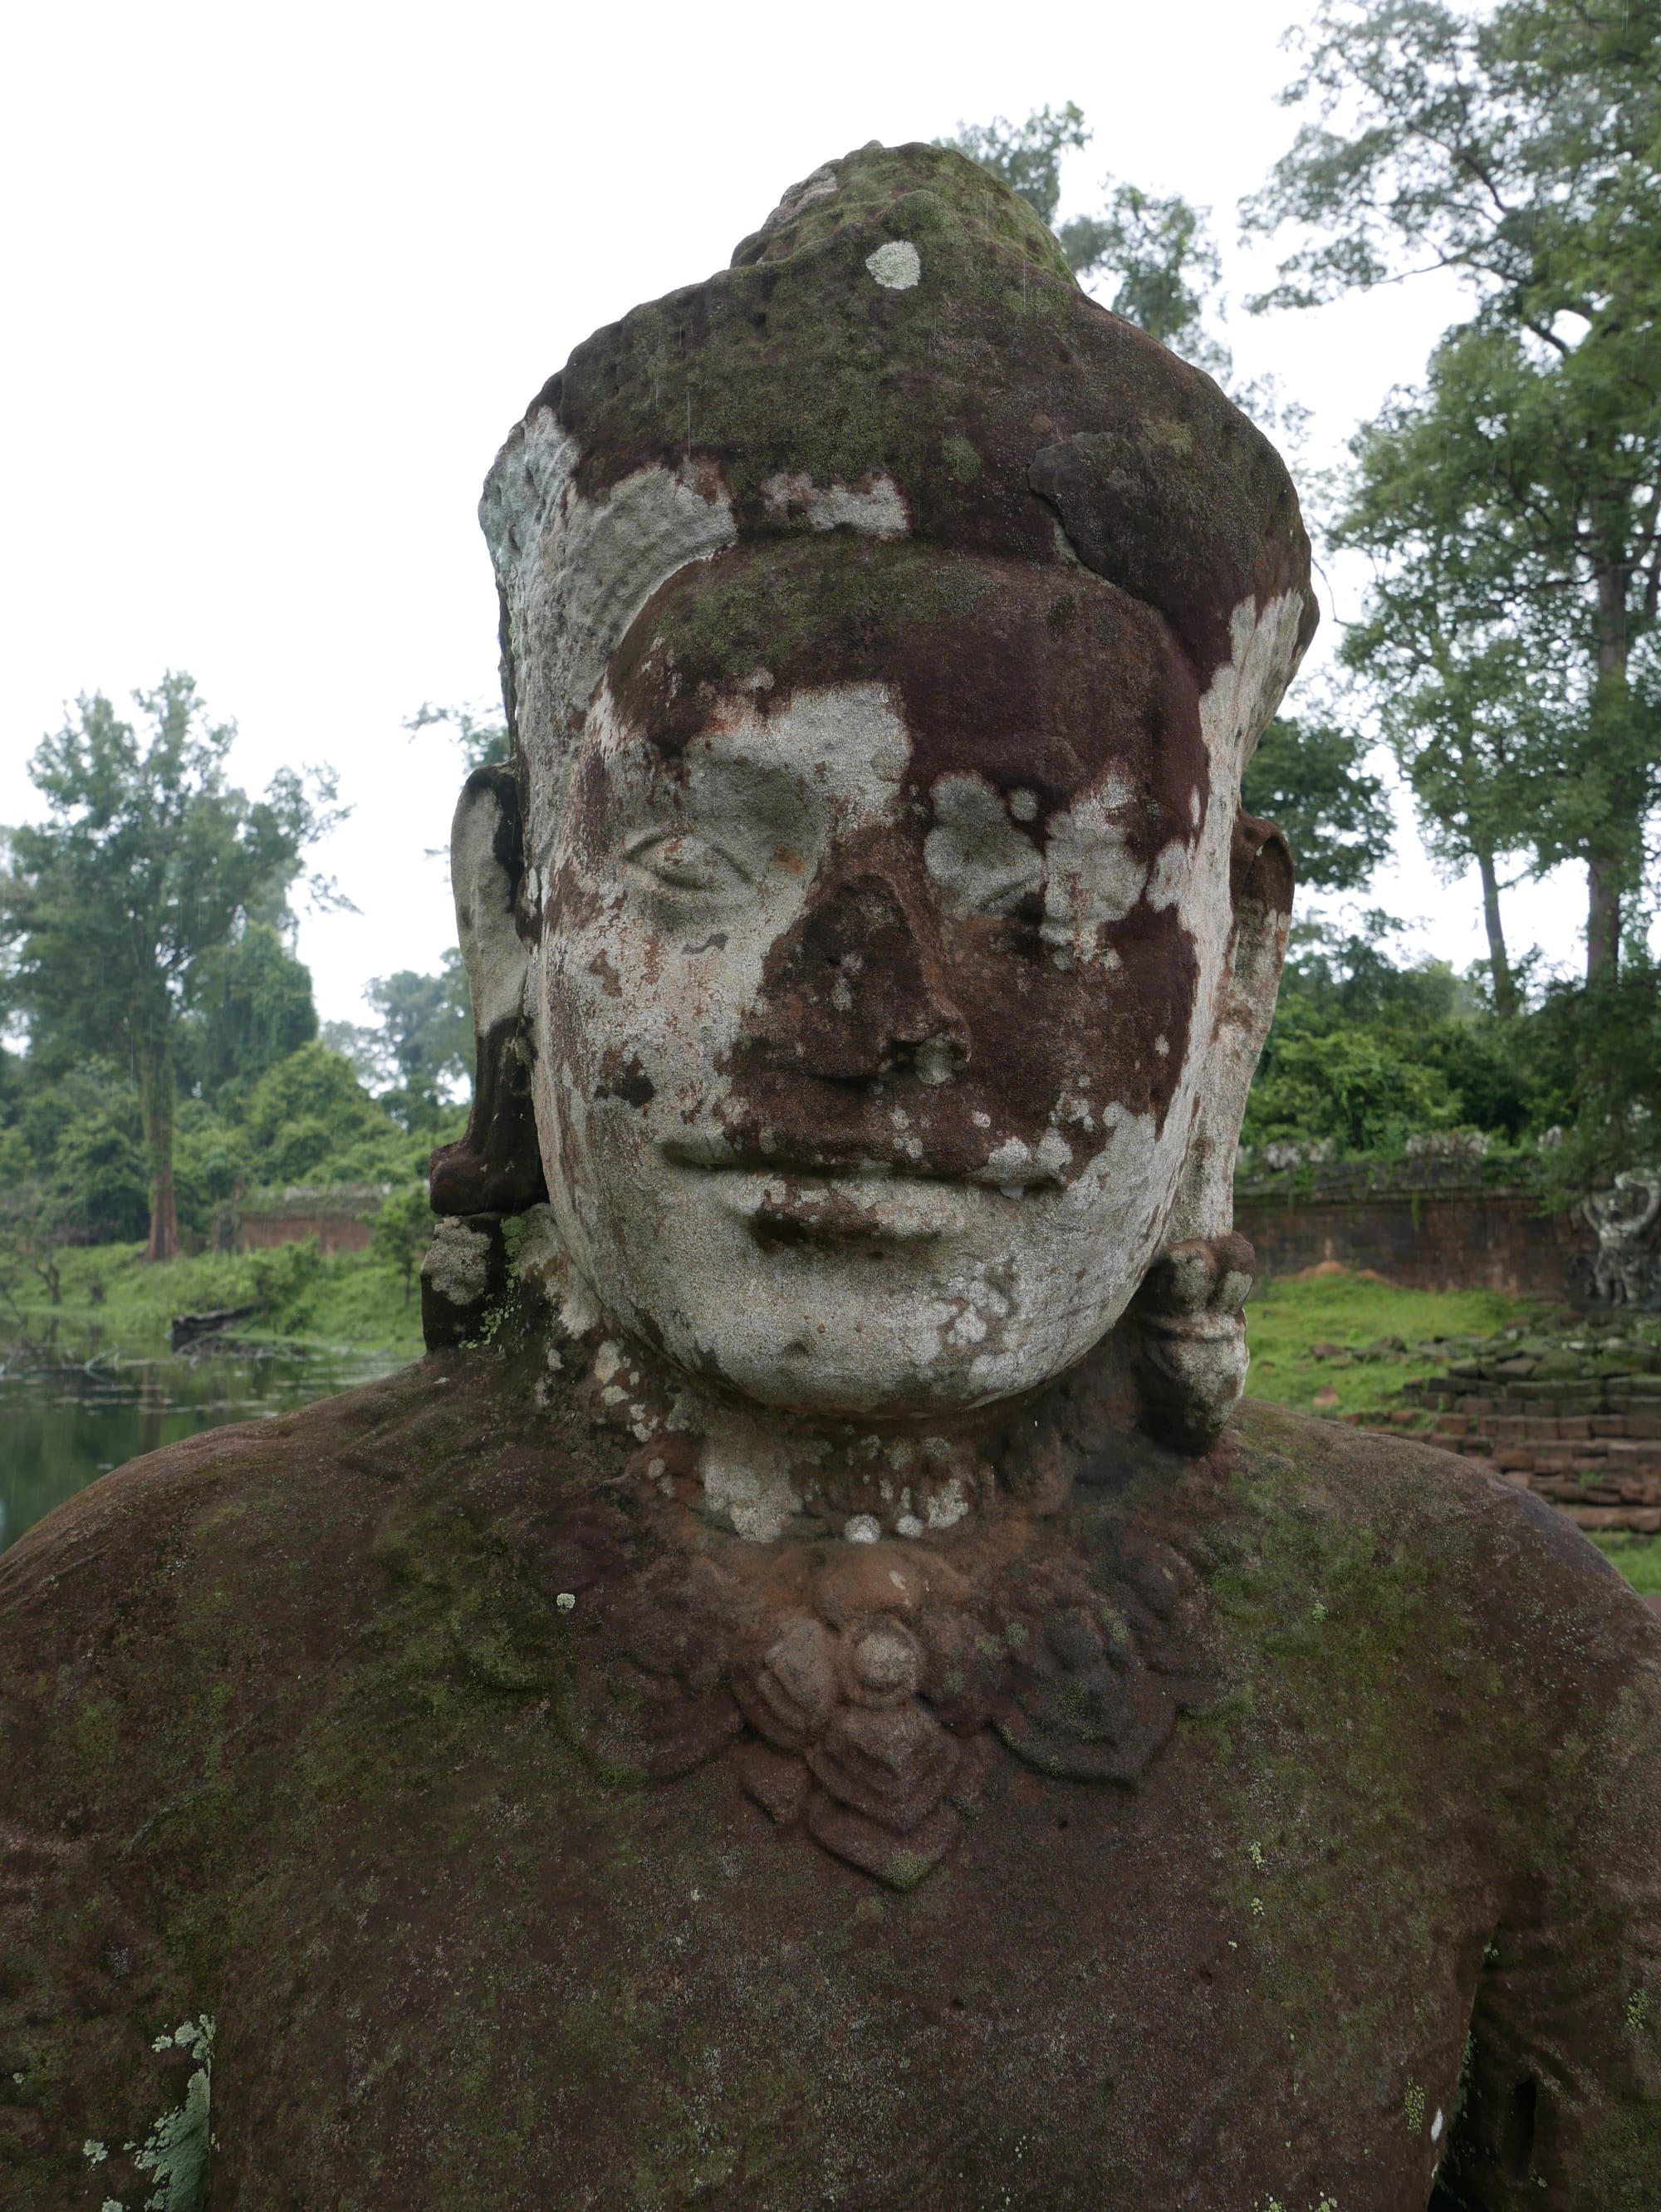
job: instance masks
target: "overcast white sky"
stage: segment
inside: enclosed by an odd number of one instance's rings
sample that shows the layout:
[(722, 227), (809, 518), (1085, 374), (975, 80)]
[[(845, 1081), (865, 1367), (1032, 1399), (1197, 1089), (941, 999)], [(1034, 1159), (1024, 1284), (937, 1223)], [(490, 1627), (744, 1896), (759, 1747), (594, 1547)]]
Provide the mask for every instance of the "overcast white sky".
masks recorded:
[[(1073, 98), (1096, 134), (1067, 170), (1064, 215), (1093, 206), (1105, 170), (1212, 206), (1236, 293), (1252, 289), (1251, 267), (1234, 248), (1234, 207), (1291, 137), (1294, 118), (1276, 105), (1289, 0), (1060, 1), (1034, 13), (974, 4), (594, 6), (287, 0), (284, 5), (55, 3), (10, 9), (0, 37), (0, 277), (8, 336), (0, 360), (0, 822), (32, 811), (27, 755), (78, 691), (124, 696), (170, 666), (192, 672), (217, 714), (238, 720), (237, 775), (255, 788), (281, 763), (332, 763), (354, 813), (318, 857), (361, 911), (303, 919), (300, 939), (325, 1018), (361, 1018), (363, 981), (398, 967), (433, 968), (453, 933), (442, 847), (461, 769), (441, 733), (408, 741), (400, 725), (422, 702), (492, 703), (496, 690), (494, 592), (474, 507), (490, 456), (531, 394), (587, 333), (643, 300), (718, 268), (795, 179), (873, 137), (893, 143)], [(1270, 370), (1314, 412), (1312, 459), (1329, 458), (1392, 383), (1413, 378), (1459, 299), (1422, 283), (1310, 315), (1230, 322), (1240, 372)], [(1408, 830), (1378, 901), (1427, 925), (1421, 942), (1460, 964), (1482, 951), (1474, 886), (1439, 884)], [(1577, 960), (1582, 887), (1569, 872), (1510, 899), (1513, 934), (1567, 965)], [(1355, 579), (1338, 577), (1339, 613), (1355, 613)]]

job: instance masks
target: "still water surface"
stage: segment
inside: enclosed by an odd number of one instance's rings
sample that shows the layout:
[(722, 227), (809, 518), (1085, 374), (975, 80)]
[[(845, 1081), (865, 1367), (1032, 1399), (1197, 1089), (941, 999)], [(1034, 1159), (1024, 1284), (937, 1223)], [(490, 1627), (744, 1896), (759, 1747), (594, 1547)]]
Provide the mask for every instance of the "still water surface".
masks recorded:
[(0, 1345), (0, 1551), (18, 1540), (36, 1521), (90, 1482), (132, 1458), (209, 1428), (276, 1414), (377, 1378), (405, 1364), (406, 1355), (372, 1349), (317, 1349), (288, 1345), (252, 1346), (233, 1341), (180, 1356), (118, 1346), (93, 1337), (77, 1341)]

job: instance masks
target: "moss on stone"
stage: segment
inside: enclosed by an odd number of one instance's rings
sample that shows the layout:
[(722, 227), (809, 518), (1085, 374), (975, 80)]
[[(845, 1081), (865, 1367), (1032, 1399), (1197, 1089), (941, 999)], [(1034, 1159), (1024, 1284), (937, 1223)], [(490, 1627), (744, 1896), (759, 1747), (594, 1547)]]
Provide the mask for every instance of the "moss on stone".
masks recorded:
[[(585, 342), (537, 398), (577, 441), (579, 489), (596, 499), (639, 469), (716, 466), (742, 535), (776, 539), (811, 526), (778, 495), (782, 479), (857, 486), (882, 474), (900, 488), (915, 537), (979, 552), (1056, 562), (1058, 501), (1086, 562), (1167, 612), (1199, 664), (1228, 658), (1228, 615), (1245, 598), (1307, 586), (1308, 550), (1288, 478), (1273, 447), (1209, 379), (1079, 289), (1054, 239), (1020, 198), (949, 149), (864, 149), (834, 165), (838, 187), (740, 251), (740, 264), (637, 309)], [(918, 247), (922, 275), (909, 289), (886, 289), (866, 266), (877, 246), (902, 237)], [(1040, 485), (1034, 470), (1041, 454), (1065, 455), (1082, 436), (1088, 451)]]

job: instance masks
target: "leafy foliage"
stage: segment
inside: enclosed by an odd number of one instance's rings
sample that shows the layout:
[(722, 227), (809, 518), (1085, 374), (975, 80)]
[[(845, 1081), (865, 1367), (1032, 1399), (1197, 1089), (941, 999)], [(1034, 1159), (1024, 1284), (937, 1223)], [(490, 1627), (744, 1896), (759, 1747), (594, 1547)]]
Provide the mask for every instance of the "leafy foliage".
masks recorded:
[(1390, 854), (1394, 821), (1383, 784), (1363, 766), (1368, 746), (1360, 735), (1328, 721), (1309, 722), (1279, 716), (1266, 729), (1242, 779), (1242, 804), (1249, 813), (1276, 822), (1288, 837), (1300, 884), (1326, 891), (1352, 890), (1361, 887)]
[(406, 970), (371, 981), (364, 994), (380, 1018), (378, 1026), (355, 1030), (353, 1058), (389, 1087), (381, 1093), (381, 1103), (407, 1129), (430, 1128), (446, 1115), (450, 1102), (465, 1091), (473, 1073), (474, 1038), (469, 986), (459, 950), (452, 947), (436, 975)]
[(1225, 381), (1232, 371), (1232, 355), (1204, 326), (1205, 316), (1216, 309), (1222, 264), (1209, 230), (1207, 215), (1179, 194), (1162, 198), (1110, 177), (1104, 179), (1105, 204), (1100, 215), (1074, 217), (1058, 234), (1070, 264), (1082, 281), (1099, 276), (1116, 280), (1107, 305), (1188, 360)]
[(1587, 975), (1612, 973), (1644, 867), (1649, 818), (1661, 796), (1661, 677), (1656, 641), (1661, 545), (1661, 13), (1619, 0), (1507, 0), (1488, 13), (1463, 15), (1429, 0), (1326, 0), (1301, 40), (1306, 66), (1284, 97), (1315, 111), (1246, 214), (1254, 228), (1301, 234), (1262, 305), (1312, 305), (1434, 265), (1458, 271), (1474, 294), (1474, 313), (1436, 349), (1424, 392), (1396, 400), (1361, 438), (1342, 538), (1374, 559), (1376, 589), (1351, 659), (1379, 702), (1396, 702), (1392, 732), (1426, 817), (1452, 856), (1482, 866), (1497, 991), (1514, 1003), (1497, 933), (1496, 854), (1515, 850), (1537, 868), (1575, 858), (1588, 870)]
[(1542, 1101), (1541, 1115), (1564, 1133), (1543, 1158), (1548, 1194), (1559, 1203), (1571, 1203), (1590, 1188), (1608, 1187), (1616, 1174), (1635, 1164), (1661, 1162), (1661, 969), (1642, 948), (1634, 948), (1619, 974), (1603, 975), (1585, 988), (1558, 983), (1548, 988), (1527, 1030), (1531, 1073)]
[(1082, 110), (1070, 101), (1057, 111), (1046, 106), (1015, 125), (1001, 116), (985, 125), (960, 124), (954, 138), (935, 143), (951, 145), (990, 172), (1028, 203), (1044, 223), (1052, 228), (1060, 195), (1060, 161), (1064, 150), (1083, 149), (1090, 137)]
[(32, 1048), (62, 1065), (124, 1047), (136, 1085), (147, 1156), (151, 1256), (167, 1259), (176, 1248), (173, 1140), (179, 1034), (201, 962), (229, 945), (251, 909), (293, 881), (306, 848), (329, 824), (330, 778), (317, 778), (317, 799), (292, 770), (279, 771), (263, 799), (252, 802), (225, 780), (234, 726), (210, 722), (190, 677), (169, 672), (155, 690), (135, 696), (149, 730), (142, 738), (100, 695), (82, 698), (60, 732), (42, 740), (31, 763), (31, 777), (47, 805), (48, 820), (7, 832), (9, 867), (0, 881), (0, 944), (9, 958), (9, 999), (27, 1017)]
[(403, 1280), (404, 1302), (409, 1303), (415, 1274), (433, 1237), (433, 1218), (426, 1186), (415, 1183), (388, 1198), (376, 1218), (373, 1232), (373, 1247), (397, 1272)]
[(309, 969), (285, 946), (276, 928), (265, 922), (249, 921), (223, 945), (211, 948), (196, 962), (192, 976), (186, 1039), (180, 1058), (203, 1092), (211, 1098), (249, 1086), (273, 1066), (317, 1036), (318, 1021)]
[(1233, 368), (1228, 350), (1204, 328), (1206, 315), (1219, 311), (1220, 260), (1209, 231), (1207, 214), (1179, 196), (1161, 198), (1110, 175), (1102, 181), (1106, 200), (1099, 215), (1076, 216), (1057, 227), (1062, 155), (1087, 145), (1091, 136), (1082, 111), (1071, 101), (1058, 111), (1045, 106), (1017, 125), (1001, 117), (985, 125), (961, 125), (951, 143), (1020, 194), (1055, 232), (1069, 265), (1082, 283), (1097, 277), (1112, 285), (1108, 306), (1188, 360), (1223, 380)]
[(1524, 1145), (1546, 1127), (1561, 1102), (1531, 1063), (1524, 1031), (1497, 1020), (1482, 994), (1437, 960), (1398, 964), (1387, 955), (1388, 921), (1374, 915), (1363, 934), (1344, 934), (1327, 926), (1308, 925), (1296, 930), (1275, 1021), (1248, 1105), (1244, 1137), (1249, 1146), (1290, 1142), (1302, 1147), (1325, 1145), (1340, 1156), (1397, 1157), (1412, 1138), (1458, 1129), (1474, 1131), (1500, 1145)]

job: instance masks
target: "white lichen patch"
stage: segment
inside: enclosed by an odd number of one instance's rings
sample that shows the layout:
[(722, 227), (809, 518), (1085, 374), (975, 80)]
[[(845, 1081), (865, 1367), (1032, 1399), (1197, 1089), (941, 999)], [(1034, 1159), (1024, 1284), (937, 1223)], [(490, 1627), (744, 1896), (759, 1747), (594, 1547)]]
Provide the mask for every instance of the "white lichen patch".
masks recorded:
[(970, 1509), (970, 1503), (961, 1479), (955, 1475), (926, 1502), (927, 1527), (934, 1532), (942, 1532), (955, 1526), (967, 1516)]
[(1254, 599), (1245, 599), (1233, 611), (1230, 624), (1231, 659), (1216, 671), (1200, 703), (1202, 732), (1212, 758), (1215, 786), (1217, 770), (1232, 769), (1235, 788), (1298, 664), (1298, 635), (1304, 609), (1302, 595), (1288, 591), (1259, 611)]
[(1230, 617), (1230, 660), (1216, 669), (1200, 702), (1201, 733), (1209, 763), (1209, 790), (1203, 808), (1191, 807), (1199, 827), (1187, 876), (1175, 906), (1194, 944), (1200, 970), (1199, 1002), (1208, 1010), (1171, 1111), (1193, 1116), (1188, 1158), (1170, 1225), (1173, 1240), (1213, 1237), (1232, 1225), (1234, 1167), (1245, 1102), (1271, 1018), (1287, 918), (1249, 908), (1238, 924), (1228, 888), (1230, 845), (1239, 806), (1241, 775), (1296, 665), (1303, 599), (1289, 592), (1258, 611), (1254, 599), (1243, 599)]
[(1127, 825), (1132, 795), (1124, 780), (1110, 773), (1098, 787), (1050, 820), (1046, 840), (1043, 940), (1082, 963), (1100, 960), (1109, 949), (1101, 945), (1100, 932), (1105, 926), (1122, 921), (1143, 896), (1149, 872), (1130, 850)]
[[(621, 1346), (615, 1340), (607, 1340), (600, 1345), (595, 1355), (593, 1370), (596, 1380), (603, 1385), (610, 1385), (625, 1364), (625, 1355)], [(619, 1392), (617, 1397), (619, 1401), (627, 1393)]]
[(1183, 840), (1173, 840), (1163, 848), (1157, 857), (1149, 878), (1145, 894), (1148, 905), (1155, 911), (1162, 911), (1177, 903), (1187, 885), (1192, 865), (1192, 848)]
[(912, 523), (906, 502), (894, 479), (883, 471), (870, 471), (852, 486), (837, 481), (821, 487), (803, 472), (779, 472), (761, 486), (764, 505), (775, 519), (783, 522), (800, 515), (815, 532), (827, 532), (843, 528), (882, 540), (907, 536)]
[(452, 882), (475, 1031), (482, 1036), (501, 1020), (518, 1017), (523, 1012), (528, 963), (515, 921), (511, 881), (500, 856), (500, 802), (494, 788), (464, 788), (452, 820), (451, 840)]
[(197, 2065), (188, 2080), (183, 2105), (156, 2120), (133, 2160), (137, 2171), (154, 2176), (155, 2185), (145, 2201), (145, 2212), (203, 2212), (207, 2203), (211, 2150), (211, 2078), (215, 2021), (205, 2014), (197, 2021), (186, 2021), (170, 2037), (161, 2036), (153, 2046), (157, 2051), (173, 2047), (185, 2049)]
[(777, 1425), (744, 1410), (712, 1407), (698, 1467), (703, 1490), (703, 1510), (709, 1518), (753, 1541), (773, 1541), (782, 1534), (802, 1504), (791, 1476), (791, 1451)]
[(552, 1211), (546, 1204), (537, 1204), (517, 1218), (520, 1224), (520, 1237), (513, 1267), (519, 1280), (556, 1310), (570, 1291), (570, 1266)]
[(978, 775), (954, 773), (937, 780), (931, 792), (935, 823), (924, 840), (924, 860), (931, 876), (941, 884), (949, 910), (958, 915), (1013, 913), (1023, 899), (1035, 892), (1043, 880), (1045, 861), (1033, 839), (1021, 830), (996, 790)]
[(442, 1297), (458, 1308), (474, 1305), (484, 1299), (488, 1285), (489, 1237), (457, 1218), (439, 1218), (421, 1268), (422, 1278)]
[(877, 248), (866, 258), (865, 266), (876, 283), (887, 289), (902, 290), (914, 288), (919, 283), (923, 268), (917, 246), (910, 240), (890, 240)]
[[(530, 774), (534, 822), (537, 801), (561, 798), (572, 743), (610, 654), (647, 599), (680, 568), (737, 542), (730, 499), (713, 469), (688, 461), (676, 471), (658, 465), (637, 471), (594, 500), (584, 499), (575, 489), (579, 449), (549, 408), (539, 408), (509, 436), (487, 481), (479, 514), (503, 594), (508, 644), (516, 673), (516, 720)], [(541, 860), (540, 837), (531, 857)]]

